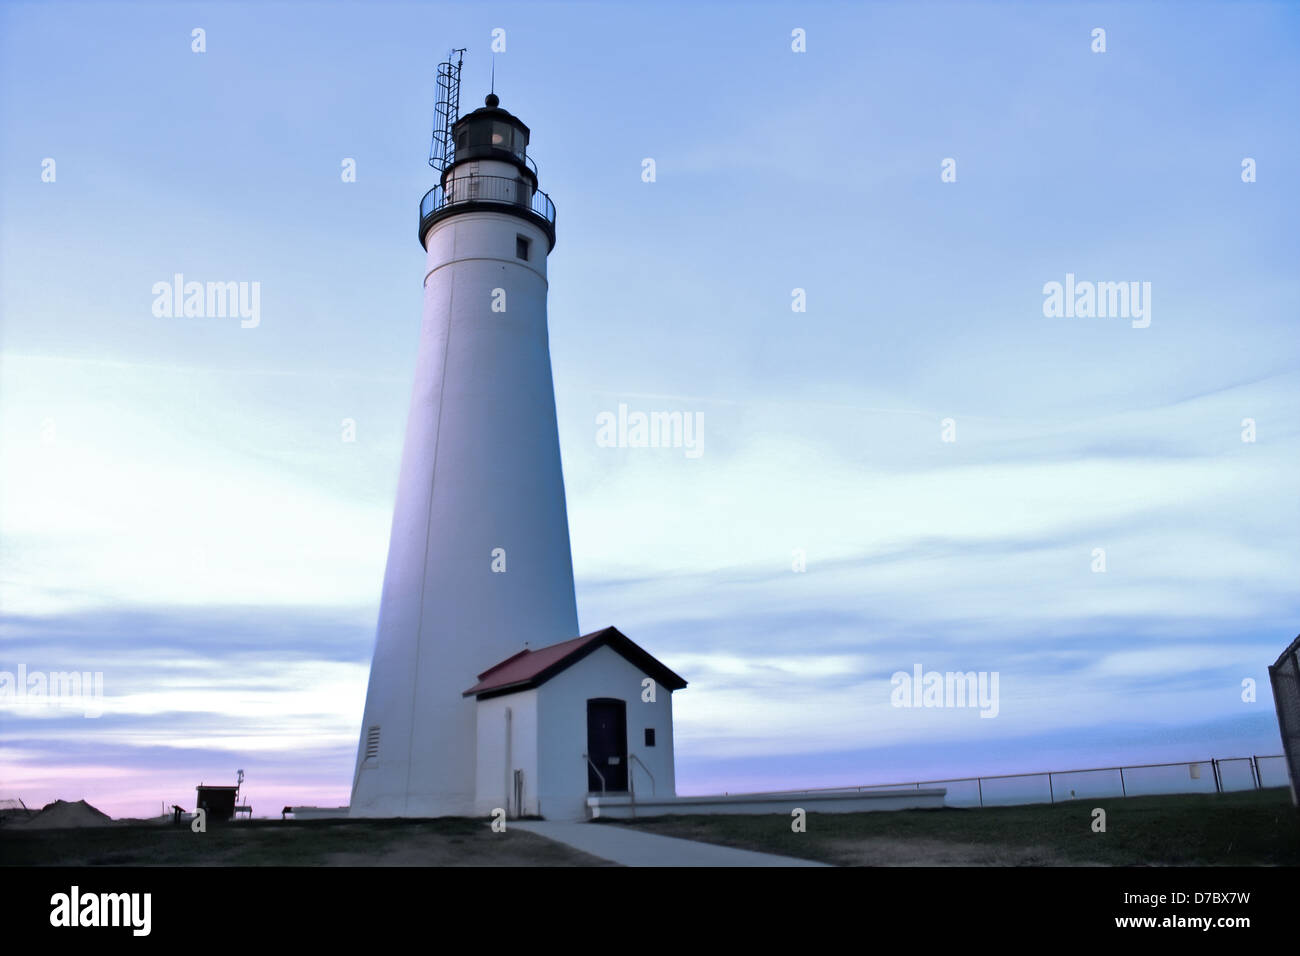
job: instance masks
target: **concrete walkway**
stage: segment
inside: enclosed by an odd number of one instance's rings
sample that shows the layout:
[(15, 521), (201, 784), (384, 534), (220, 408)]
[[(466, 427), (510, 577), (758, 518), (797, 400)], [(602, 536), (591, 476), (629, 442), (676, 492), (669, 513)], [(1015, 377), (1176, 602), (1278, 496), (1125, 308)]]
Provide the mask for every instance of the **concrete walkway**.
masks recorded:
[(725, 867), (770, 866), (813, 867), (827, 865), (818, 862), (740, 849), (647, 833), (626, 825), (552, 821), (509, 821), (508, 827), (527, 831), (609, 861), (628, 866), (653, 867)]

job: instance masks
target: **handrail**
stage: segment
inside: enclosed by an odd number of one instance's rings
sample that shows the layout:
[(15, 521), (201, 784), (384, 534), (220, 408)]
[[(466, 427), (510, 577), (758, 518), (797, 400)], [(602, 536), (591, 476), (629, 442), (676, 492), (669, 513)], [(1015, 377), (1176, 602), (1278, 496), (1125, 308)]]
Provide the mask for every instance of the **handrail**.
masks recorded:
[(592, 770), (594, 770), (601, 782), (601, 790), (602, 794), (606, 793), (606, 785), (604, 776), (588, 755), (585, 752), (582, 756), (588, 763)]
[[(656, 795), (656, 783), (654, 775), (635, 753), (629, 753), (629, 759), (634, 760), (647, 774), (650, 778), (652, 783), (652, 796)], [(629, 780), (632, 781), (632, 776), (630, 773)]]

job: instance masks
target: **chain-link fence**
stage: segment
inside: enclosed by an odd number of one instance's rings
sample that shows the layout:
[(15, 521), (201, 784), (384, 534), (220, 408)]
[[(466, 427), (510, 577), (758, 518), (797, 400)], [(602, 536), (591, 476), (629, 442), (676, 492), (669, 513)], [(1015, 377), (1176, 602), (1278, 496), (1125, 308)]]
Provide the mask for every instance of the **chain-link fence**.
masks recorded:
[(1285, 754), (1222, 758), (1208, 760), (946, 779), (904, 783), (825, 788), (781, 792), (794, 794), (871, 792), (946, 787), (945, 805), (952, 807), (988, 807), (1060, 802), (1067, 800), (1191, 793), (1212, 793), (1281, 787), (1288, 785), (1288, 772)]
[(1293, 804), (1300, 805), (1298, 798), (1300, 791), (1300, 636), (1298, 636), (1269, 669), (1269, 673), (1289, 777)]

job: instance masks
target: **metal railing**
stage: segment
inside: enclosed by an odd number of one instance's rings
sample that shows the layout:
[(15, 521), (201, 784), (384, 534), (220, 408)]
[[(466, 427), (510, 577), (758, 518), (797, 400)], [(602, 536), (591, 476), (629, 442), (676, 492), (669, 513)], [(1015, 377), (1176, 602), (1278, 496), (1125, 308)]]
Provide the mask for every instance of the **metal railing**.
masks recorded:
[(601, 790), (602, 794), (606, 792), (606, 785), (604, 776), (591, 759), (588, 754), (584, 753), (583, 757), (592, 770), (595, 772), (601, 783)]
[[(651, 780), (652, 790), (652, 796), (656, 796), (657, 785), (653, 774), (635, 753), (628, 753), (629, 761), (635, 761), (642, 769)], [(629, 764), (629, 788), (633, 795), (633, 799), (635, 799), (634, 790), (634, 776), (630, 762)]]
[(846, 793), (903, 790), (946, 785), (945, 805), (955, 807), (1010, 806), (1078, 799), (1143, 796), (1183, 793), (1217, 793), (1288, 786), (1284, 754), (1177, 762), (953, 778), (904, 783), (815, 788), (736, 795), (758, 796), (784, 794)]
[(425, 194), (420, 203), (420, 239), (422, 244), (426, 229), (441, 212), (453, 206), (469, 204), (500, 205), (523, 211), (536, 218), (554, 243), (555, 206), (546, 192), (535, 190), (525, 179), (496, 176), (469, 175), (451, 178), (435, 186)]
[(1293, 804), (1300, 805), (1300, 637), (1297, 637), (1269, 668), (1269, 673), (1280, 731), (1289, 770), (1289, 779)]

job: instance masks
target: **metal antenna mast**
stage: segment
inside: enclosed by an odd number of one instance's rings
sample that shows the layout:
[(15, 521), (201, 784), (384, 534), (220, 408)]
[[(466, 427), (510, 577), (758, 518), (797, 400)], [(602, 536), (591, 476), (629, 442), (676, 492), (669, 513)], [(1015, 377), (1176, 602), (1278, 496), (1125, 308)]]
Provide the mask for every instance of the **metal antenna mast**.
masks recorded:
[[(441, 172), (454, 161), (454, 143), (451, 128), (458, 118), (461, 70), (465, 48), (451, 50), (446, 61), (439, 64), (437, 70), (433, 133), (429, 161), (430, 166)], [(452, 62), (453, 54), (457, 59)]]

